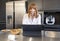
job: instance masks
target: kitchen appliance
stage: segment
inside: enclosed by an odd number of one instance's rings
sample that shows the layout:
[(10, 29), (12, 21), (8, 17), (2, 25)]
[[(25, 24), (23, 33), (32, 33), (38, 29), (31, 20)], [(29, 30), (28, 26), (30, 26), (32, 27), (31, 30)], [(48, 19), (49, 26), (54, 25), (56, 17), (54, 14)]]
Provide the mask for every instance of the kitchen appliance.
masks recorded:
[(9, 29), (18, 28), (21, 24), (22, 26), (22, 22), (23, 16), (26, 12), (25, 7), (25, 1), (9, 1), (11, 2), (6, 2), (6, 28)]
[[(49, 37), (49, 38), (60, 38), (60, 12), (55, 11), (53, 12), (54, 11), (44, 12), (44, 23), (45, 23), (45, 26), (44, 27), (45, 27), (45, 37)], [(50, 19), (46, 22), (46, 20), (45, 19), (47, 18)], [(54, 24), (52, 24), (53, 21), (51, 20), (56, 19), (54, 20)], [(51, 23), (51, 26), (50, 23)], [(48, 22), (49, 21), (49, 23)], [(45, 22), (46, 22), (46, 23)], [(47, 25), (46, 25), (47, 24)]]
[(46, 18), (46, 24), (49, 25), (54, 25), (55, 21), (55, 17), (51, 15), (47, 17)]
[(11, 2), (6, 2), (6, 28), (8, 29), (12, 29), (13, 27), (13, 1)]

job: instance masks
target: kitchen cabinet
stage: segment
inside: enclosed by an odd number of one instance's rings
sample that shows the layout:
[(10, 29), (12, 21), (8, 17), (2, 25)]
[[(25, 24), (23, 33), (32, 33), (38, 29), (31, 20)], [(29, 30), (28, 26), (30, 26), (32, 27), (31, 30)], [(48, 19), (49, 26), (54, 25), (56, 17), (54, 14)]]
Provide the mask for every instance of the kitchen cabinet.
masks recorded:
[(37, 7), (38, 10), (42, 10), (42, 6), (43, 0), (28, 0), (28, 5), (33, 2), (36, 3)]
[(0, 30), (7, 28), (6, 27), (6, 7), (5, 2), (7, 1), (3, 0), (0, 0)]
[(28, 5), (33, 2), (37, 4), (38, 11), (39, 10), (46, 10), (44, 11), (48, 10), (59, 11), (60, 9), (60, 0), (28, 0)]
[(60, 0), (43, 0), (43, 10), (52, 10), (59, 11), (60, 9)]

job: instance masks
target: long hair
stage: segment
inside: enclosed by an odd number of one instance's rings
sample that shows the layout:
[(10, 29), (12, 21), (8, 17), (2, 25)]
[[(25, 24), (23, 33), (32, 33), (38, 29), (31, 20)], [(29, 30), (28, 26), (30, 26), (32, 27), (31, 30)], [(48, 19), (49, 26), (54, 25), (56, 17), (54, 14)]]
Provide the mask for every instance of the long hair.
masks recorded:
[(33, 9), (31, 8), (35, 9), (36, 13), (34, 15), (35, 18), (37, 18), (37, 10), (38, 12), (37, 7), (35, 3), (31, 3), (28, 7), (28, 17), (30, 17), (30, 13), (31, 15), (30, 10), (31, 9)]

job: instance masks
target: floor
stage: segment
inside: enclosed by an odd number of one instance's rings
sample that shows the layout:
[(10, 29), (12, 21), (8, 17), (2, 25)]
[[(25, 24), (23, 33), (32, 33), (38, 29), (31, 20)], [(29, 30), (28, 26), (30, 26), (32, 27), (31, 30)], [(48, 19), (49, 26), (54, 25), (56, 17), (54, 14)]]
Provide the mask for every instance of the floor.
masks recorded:
[[(16, 36), (15, 41), (60, 41), (60, 38), (55, 38), (43, 37), (45, 36), (41, 37), (31, 37), (23, 36), (21, 32), (20, 35), (14, 35)], [(1, 32), (0, 30), (0, 41), (11, 41), (9, 40), (8, 39), (8, 35), (12, 35), (11, 34), (10, 32)]]

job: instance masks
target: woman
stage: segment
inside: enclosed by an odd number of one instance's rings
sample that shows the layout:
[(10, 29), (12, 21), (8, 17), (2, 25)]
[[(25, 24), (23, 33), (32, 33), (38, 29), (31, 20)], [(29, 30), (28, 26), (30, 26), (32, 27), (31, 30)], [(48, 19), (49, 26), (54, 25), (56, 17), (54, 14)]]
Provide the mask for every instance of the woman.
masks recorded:
[(39, 14), (38, 13), (37, 7), (35, 3), (31, 3), (28, 7), (28, 14), (25, 14), (23, 18), (22, 24), (33, 25), (40, 25), (41, 23), (41, 15)]

